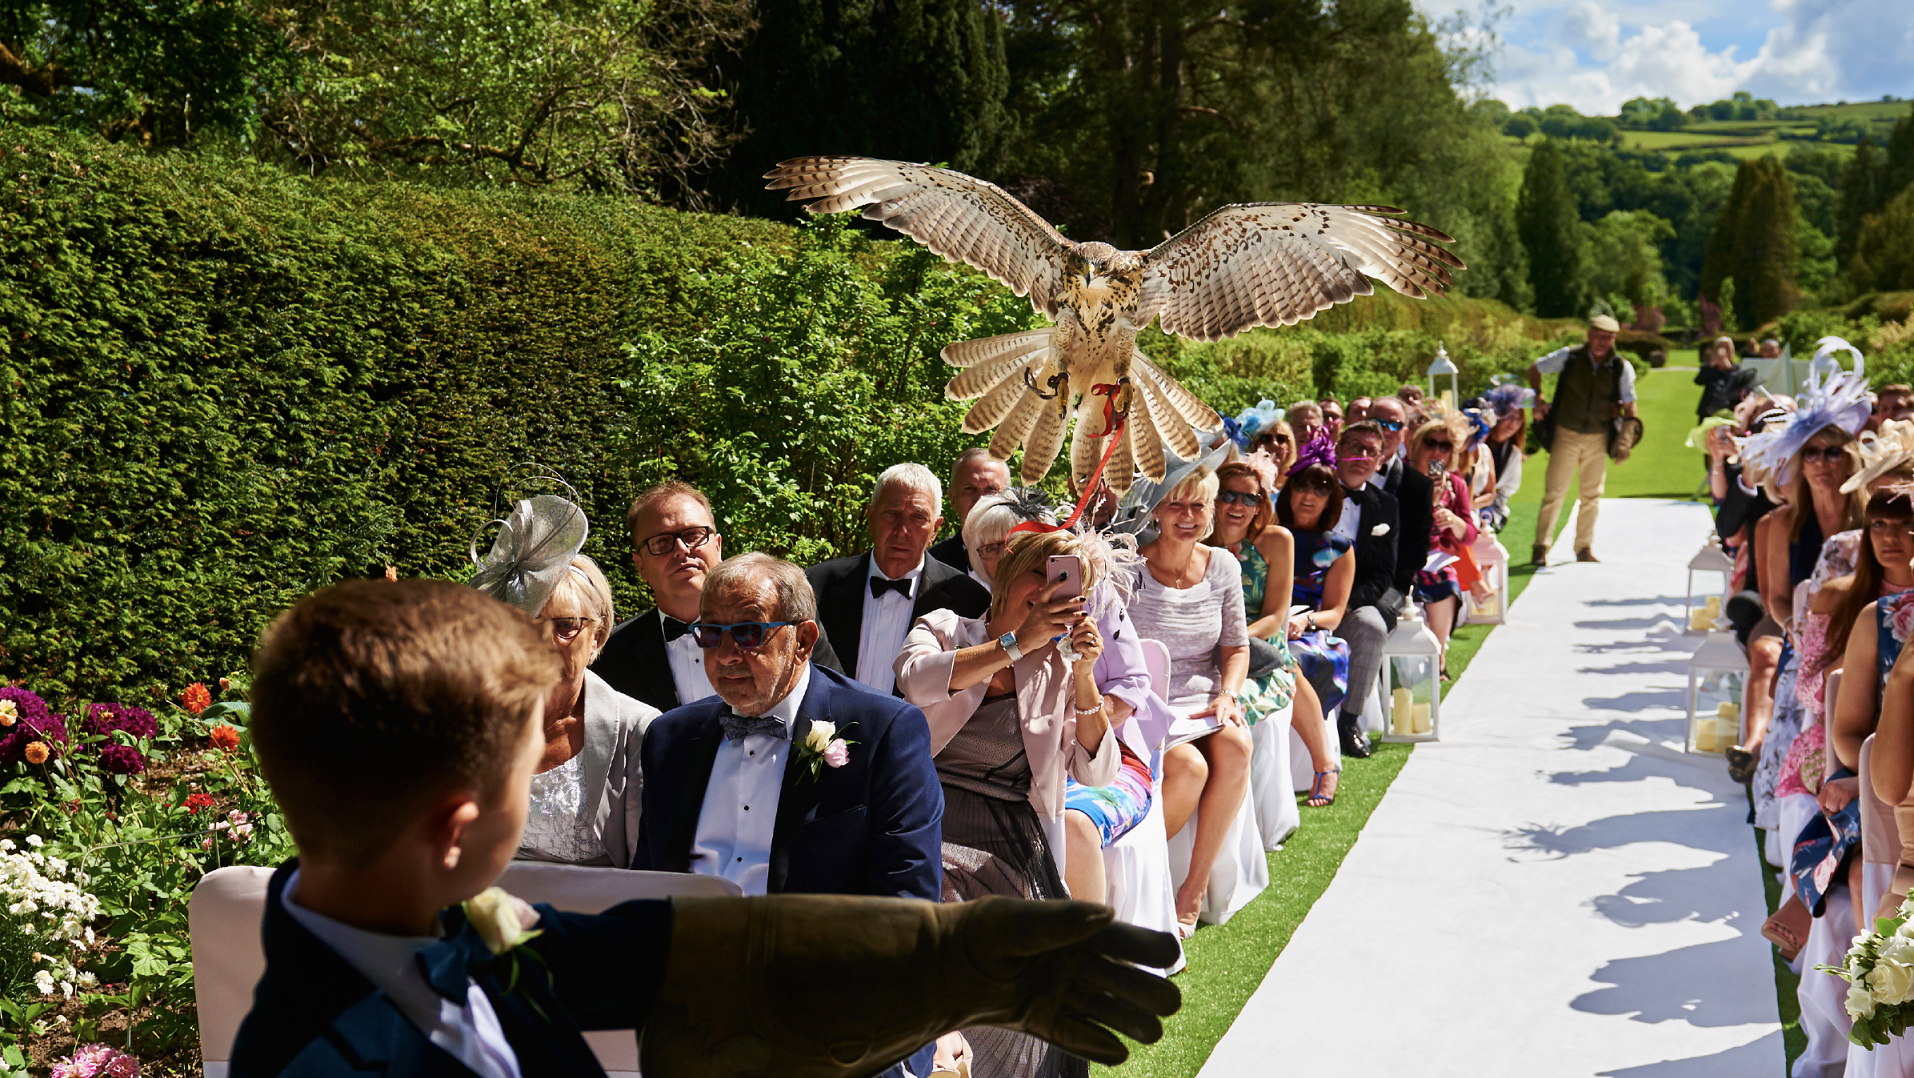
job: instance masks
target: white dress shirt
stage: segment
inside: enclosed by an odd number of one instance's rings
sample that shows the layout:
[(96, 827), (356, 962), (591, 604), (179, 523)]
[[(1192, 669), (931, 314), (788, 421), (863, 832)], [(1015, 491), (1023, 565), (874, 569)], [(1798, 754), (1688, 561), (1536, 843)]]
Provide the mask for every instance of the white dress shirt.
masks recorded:
[[(703, 662), (703, 650), (697, 646), (694, 635), (688, 632), (673, 640), (667, 640), (665, 647), (668, 662), (680, 705), (686, 705), (716, 694), (708, 679)], [(658, 609), (661, 632), (664, 626), (664, 613)]]
[(436, 938), (391, 936), (359, 929), (299, 906), (295, 899), (300, 874), (296, 869), (282, 892), (282, 903), (287, 913), (388, 996), (409, 1021), (439, 1047), (482, 1078), (521, 1078), (519, 1063), (488, 998), (469, 978), (465, 1005), (461, 1007), (432, 990), (414, 956), (441, 941)]
[(790, 736), (811, 678), (812, 668), (807, 661), (793, 690), (765, 713), (784, 722), (786, 739), (755, 733), (737, 740), (725, 739), (717, 750), (700, 813), (691, 852), (691, 872), (722, 877), (736, 883), (747, 896), (767, 894), (770, 856), (785, 769), (792, 747)]
[(1345, 488), (1340, 515), (1336, 524), (1330, 530), (1331, 534), (1345, 537), (1352, 547), (1357, 541), (1360, 531), (1361, 507), (1349, 491)]
[[(912, 609), (922, 584), (924, 561), (920, 559), (919, 563), (900, 578), (910, 581), (910, 594), (906, 596), (889, 589), (880, 597), (872, 597), (867, 583), (864, 591), (856, 679), (882, 694), (891, 694), (895, 683), (894, 667), (912, 623)], [(869, 579), (892, 580), (885, 575), (872, 555), (869, 560)]]
[[(1618, 400), (1623, 403), (1636, 401), (1635, 376), (1632, 365), (1612, 350), (1606, 362), (1620, 363)], [(1541, 374), (1558, 374), (1565, 368), (1570, 352), (1580, 345), (1561, 348), (1534, 361), (1534, 368)]]

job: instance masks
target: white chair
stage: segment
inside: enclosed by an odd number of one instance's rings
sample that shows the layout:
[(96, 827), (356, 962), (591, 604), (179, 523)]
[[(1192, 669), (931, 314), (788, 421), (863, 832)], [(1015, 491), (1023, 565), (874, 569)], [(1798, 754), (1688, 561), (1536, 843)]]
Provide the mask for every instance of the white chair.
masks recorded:
[[(1289, 732), (1289, 766), (1293, 793), (1304, 793), (1313, 789), (1314, 781), (1313, 763), (1302, 738), (1291, 725)], [(1340, 766), (1341, 759), (1339, 734), (1332, 718), (1327, 713), (1324, 717), (1325, 740), (1331, 755), (1332, 766)], [(1374, 706), (1373, 700), (1365, 705), (1365, 715), (1369, 706)]]
[[(1159, 756), (1151, 761), (1153, 797), (1148, 814), (1132, 829), (1103, 851), (1106, 883), (1105, 901), (1123, 922), (1175, 935), (1176, 923), (1174, 897), (1163, 814)], [(1159, 695), (1167, 684), (1168, 651), (1160, 641), (1141, 640), (1153, 690)], [(1180, 953), (1177, 960), (1165, 973), (1178, 972), (1187, 963)]]
[[(236, 865), (203, 876), (190, 899), (189, 918), (204, 1078), (226, 1078), (232, 1046), (241, 1022), (251, 1008), (253, 989), (265, 970), (260, 930), (272, 868)], [(723, 896), (741, 894), (736, 885), (717, 877), (515, 861), (500, 878), (499, 885), (524, 900), (575, 912), (596, 913), (624, 901), (685, 896)], [(634, 1078), (639, 1069), (635, 1030), (591, 1031), (584, 1035), (610, 1078)]]
[(1253, 805), (1262, 845), (1266, 851), (1277, 851), (1286, 839), (1300, 827), (1301, 817), (1295, 798), (1296, 790), (1295, 761), (1300, 758), (1304, 772), (1309, 772), (1309, 758), (1291, 724), (1294, 702), (1289, 707), (1263, 717), (1251, 730), (1253, 750), (1251, 765), (1249, 799)]
[[(1223, 924), (1268, 886), (1268, 868), (1252, 796), (1246, 796), (1212, 869), (1209, 886), (1199, 919), (1210, 924)], [(1193, 812), (1181, 833), (1168, 839), (1167, 847), (1172, 887), (1171, 896), (1172, 920), (1174, 916), (1174, 890), (1187, 877), (1200, 812)], [(1161, 697), (1166, 689), (1169, 663), (1168, 650), (1160, 641), (1142, 640), (1154, 692)], [(1160, 773), (1160, 759), (1152, 761), (1153, 772)], [(1290, 808), (1295, 811), (1292, 797)]]

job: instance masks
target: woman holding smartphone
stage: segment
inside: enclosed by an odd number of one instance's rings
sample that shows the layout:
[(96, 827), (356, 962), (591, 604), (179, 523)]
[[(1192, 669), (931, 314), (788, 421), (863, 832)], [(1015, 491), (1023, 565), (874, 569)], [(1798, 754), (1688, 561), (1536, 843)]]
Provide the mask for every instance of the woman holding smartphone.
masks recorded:
[[(1110, 574), (1110, 547), (1098, 537), (1054, 531), (1013, 534), (998, 558), (987, 616), (965, 620), (949, 610), (937, 610), (916, 621), (897, 661), (897, 687), (927, 717), (937, 772), (943, 789), (944, 901), (963, 901), (995, 895), (1029, 899), (1068, 899), (1060, 868), (1066, 775), (1085, 786), (1102, 787), (1117, 781), (1121, 762), (1113, 727), (1129, 715), (1129, 705), (1101, 691), (1096, 672), (1105, 644), (1085, 601)], [(1026, 1077), (1084, 1073), (1080, 1060), (1025, 1034), (982, 1028), (965, 1030), (979, 1073)], [(1074, 568), (1068, 578), (1048, 579), (1046, 571), (1053, 557)]]

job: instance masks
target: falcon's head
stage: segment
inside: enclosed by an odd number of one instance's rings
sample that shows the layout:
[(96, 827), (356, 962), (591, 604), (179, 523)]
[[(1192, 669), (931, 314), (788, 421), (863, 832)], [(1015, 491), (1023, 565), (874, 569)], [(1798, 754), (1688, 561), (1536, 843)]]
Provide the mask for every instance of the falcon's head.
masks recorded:
[(1141, 286), (1146, 266), (1146, 253), (1139, 251), (1121, 251), (1106, 243), (1090, 242), (1073, 246), (1064, 253), (1064, 293), (1081, 304), (1113, 303), (1118, 306), (1128, 306)]

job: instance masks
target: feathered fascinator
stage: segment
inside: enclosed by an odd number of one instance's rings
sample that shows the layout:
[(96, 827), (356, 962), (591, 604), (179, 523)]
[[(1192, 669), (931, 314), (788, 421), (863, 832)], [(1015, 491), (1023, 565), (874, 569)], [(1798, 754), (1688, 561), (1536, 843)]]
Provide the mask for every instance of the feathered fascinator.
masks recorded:
[(1263, 399), (1254, 407), (1246, 409), (1235, 417), (1225, 417), (1222, 422), (1230, 438), (1238, 447), (1246, 451), (1254, 444), (1258, 436), (1275, 425), (1284, 422), (1284, 412), (1278, 409), (1272, 400)]
[(1801, 397), (1799, 407), (1781, 424), (1773, 424), (1739, 442), (1739, 456), (1744, 467), (1751, 467), (1769, 476), (1778, 485), (1784, 487), (1793, 481), (1796, 456), (1809, 440), (1823, 429), (1834, 426), (1852, 437), (1862, 429), (1871, 412), (1867, 381), (1861, 373), (1838, 370), (1824, 374), (1811, 369), (1808, 374), (1808, 389)]
[(1498, 419), (1506, 416), (1517, 410), (1532, 408), (1535, 398), (1535, 392), (1528, 387), (1514, 384), (1501, 384), (1493, 387), (1484, 396), (1485, 403), (1491, 408)]
[[(471, 559), (479, 568), (469, 585), (534, 617), (542, 610), (584, 544), (589, 530), (585, 513), (573, 502), (555, 495), (543, 494), (520, 500), (506, 518), (489, 522), (474, 536), (469, 549)], [(478, 537), (494, 523), (500, 528), (489, 553), (480, 559), (477, 550)]]
[(1470, 429), (1466, 439), (1465, 450), (1473, 450), (1487, 439), (1493, 425), (1481, 409), (1463, 409), (1461, 415), (1469, 425)]
[(1288, 471), (1287, 475), (1293, 475), (1307, 467), (1320, 464), (1334, 470), (1337, 463), (1335, 444), (1330, 439), (1325, 429), (1317, 432), (1312, 438), (1299, 449), (1297, 460)]
[[(1077, 556), (1092, 578), (1097, 581), (1091, 601), (1095, 613), (1100, 617), (1113, 609), (1127, 606), (1142, 563), (1134, 535), (1115, 531), (1108, 535), (1083, 520), (1071, 531), (1078, 547)], [(1005, 539), (1014, 540), (1020, 532), (1039, 533), (1064, 530), (1058, 524), (1056, 512), (1042, 492), (1034, 488), (1011, 488), (992, 497), (997, 505), (1006, 508), (1022, 521)]]
[(1248, 455), (1242, 460), (1257, 476), (1264, 491), (1273, 492), (1280, 486), (1276, 463), (1266, 447)]
[(1878, 432), (1864, 433), (1858, 439), (1858, 450), (1861, 457), (1861, 466), (1840, 488), (1842, 493), (1849, 493), (1866, 487), (1882, 476), (1914, 463), (1914, 421), (1886, 421)]

